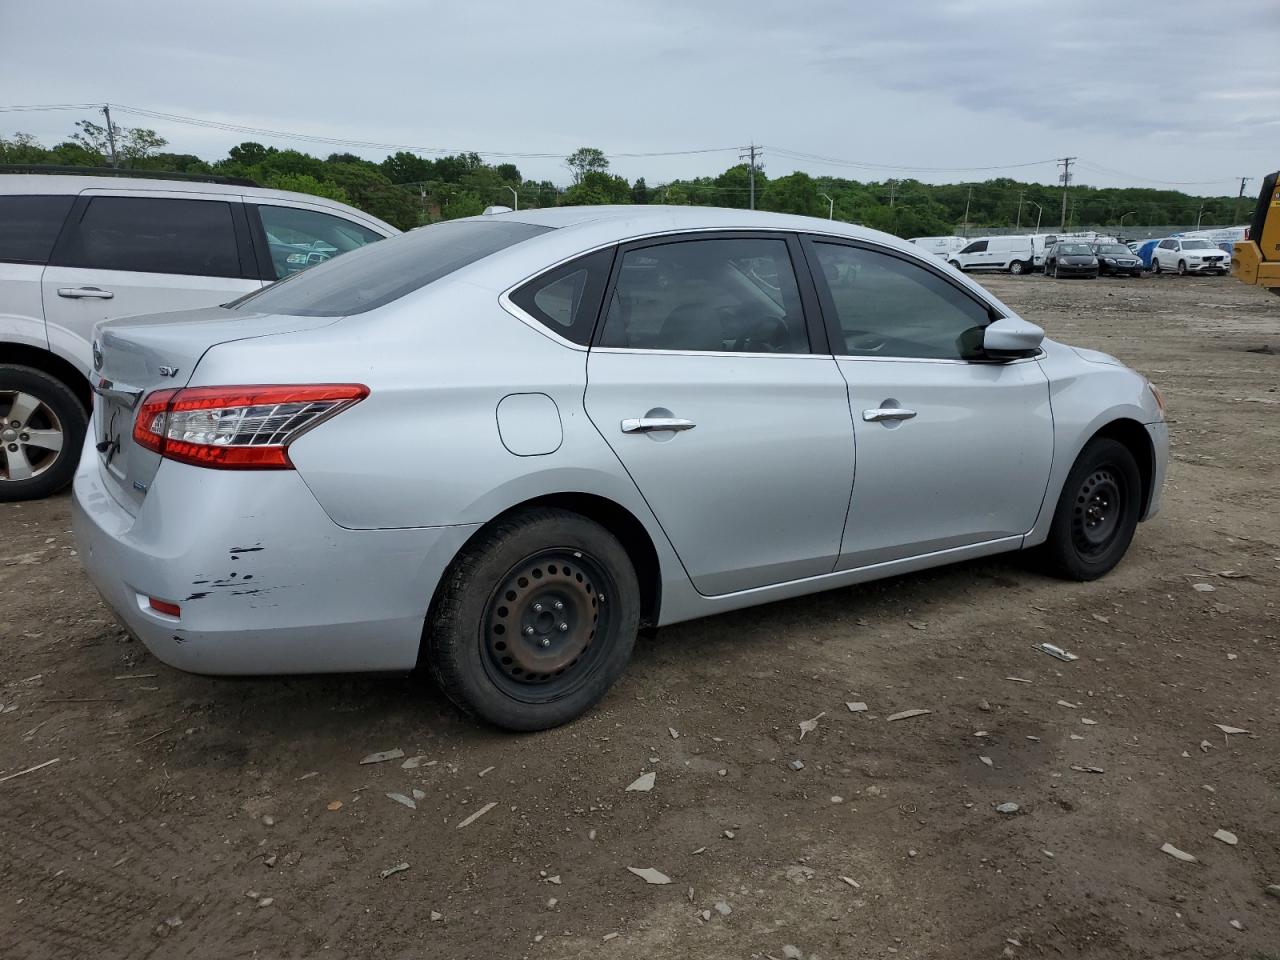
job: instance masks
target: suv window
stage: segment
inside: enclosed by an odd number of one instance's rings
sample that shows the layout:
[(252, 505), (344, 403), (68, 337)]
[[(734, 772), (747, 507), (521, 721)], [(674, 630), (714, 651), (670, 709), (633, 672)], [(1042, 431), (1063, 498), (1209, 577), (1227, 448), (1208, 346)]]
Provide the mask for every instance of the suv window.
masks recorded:
[(263, 204), (257, 207), (265, 233), (270, 257), (276, 279), (282, 279), (337, 256), (385, 238), (369, 228), (341, 217), (304, 209)]
[(599, 344), (604, 347), (690, 351), (804, 354), (810, 349), (797, 283), (786, 239), (724, 238), (679, 241), (630, 250), (623, 254)]
[(991, 319), (987, 308), (937, 274), (904, 258), (859, 247), (820, 242), (814, 244), (821, 277), (825, 280), (839, 330), (835, 352), (846, 356), (886, 358), (974, 359), (981, 357), (982, 330)]
[(959, 252), (963, 254), (982, 252), (985, 252), (988, 248), (988, 241), (976, 241), (970, 244)]
[(232, 307), (249, 312), (264, 312), (304, 316), (338, 317), (367, 312), (404, 296), (474, 262), (510, 246), (546, 232), (552, 228), (511, 221), (498, 221), (487, 219), (439, 223), (366, 246), (235, 301)]
[(74, 196), (0, 195), (0, 261), (40, 264), (45, 264), (74, 200)]
[(512, 292), (510, 300), (556, 334), (584, 346), (589, 345), (603, 298), (614, 256), (614, 248), (609, 248), (579, 258), (541, 275)]
[(1175, 245), (1174, 241), (1168, 239), (1160, 241), (1159, 245), (1160, 248), (1169, 249), (1173, 249)]
[(90, 200), (78, 224), (74, 225), (65, 244), (59, 244), (58, 264), (63, 266), (128, 271), (218, 277), (241, 277), (241, 268), (230, 202), (215, 200), (95, 196)]

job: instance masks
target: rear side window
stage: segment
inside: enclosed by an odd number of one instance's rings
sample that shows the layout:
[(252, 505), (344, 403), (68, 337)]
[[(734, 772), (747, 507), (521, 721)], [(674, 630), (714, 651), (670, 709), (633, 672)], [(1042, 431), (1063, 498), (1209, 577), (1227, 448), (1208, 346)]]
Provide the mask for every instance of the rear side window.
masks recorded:
[(437, 224), (366, 246), (234, 302), (238, 310), (305, 316), (336, 317), (362, 313), (383, 306), (474, 262), (520, 242), (546, 232), (552, 228), (511, 221), (483, 220), (456, 221)]
[(275, 279), (282, 279), (383, 238), (380, 234), (367, 227), (340, 217), (305, 209), (260, 204), (258, 210), (264, 230)]
[(55, 241), (74, 200), (73, 196), (49, 196), (8, 195), (0, 197), (0, 261), (39, 264), (47, 262)]
[(91, 198), (81, 220), (71, 229), (67, 242), (59, 247), (58, 265), (97, 269), (217, 277), (241, 277), (241, 269), (231, 207), (227, 201), (136, 197), (95, 197)]
[(614, 253), (610, 248), (574, 260), (542, 275), (525, 284), (511, 294), (511, 301), (557, 335), (584, 346), (589, 344), (607, 284)]

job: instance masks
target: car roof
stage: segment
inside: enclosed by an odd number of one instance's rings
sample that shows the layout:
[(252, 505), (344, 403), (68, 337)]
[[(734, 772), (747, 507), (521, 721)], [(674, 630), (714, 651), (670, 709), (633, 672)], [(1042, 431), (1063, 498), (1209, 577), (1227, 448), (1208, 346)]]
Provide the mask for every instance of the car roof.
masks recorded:
[(58, 173), (14, 174), (0, 173), (0, 195), (77, 195), (85, 190), (158, 191), (225, 196), (232, 195), (259, 200), (288, 200), (330, 210), (381, 226), (391, 235), (401, 233), (398, 229), (359, 209), (332, 199), (290, 191), (181, 179), (70, 175)]
[(802, 232), (868, 240), (906, 250), (919, 257), (919, 248), (898, 237), (864, 227), (824, 218), (722, 207), (662, 205), (629, 205), (570, 206), (505, 212), (470, 218), (476, 220), (506, 220), (541, 226), (589, 237), (593, 243), (617, 242), (659, 234), (704, 230), (760, 230)]

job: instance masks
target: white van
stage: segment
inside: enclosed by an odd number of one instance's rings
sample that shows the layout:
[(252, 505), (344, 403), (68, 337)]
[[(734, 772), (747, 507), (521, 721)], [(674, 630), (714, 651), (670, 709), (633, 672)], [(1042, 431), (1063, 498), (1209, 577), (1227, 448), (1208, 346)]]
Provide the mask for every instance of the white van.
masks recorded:
[(929, 253), (944, 259), (948, 259), (950, 255), (965, 246), (967, 242), (965, 238), (954, 236), (941, 236), (939, 237), (922, 237), (912, 238), (908, 241), (920, 246)]
[(948, 262), (959, 270), (996, 270), (1019, 274), (1032, 272), (1035, 260), (1035, 252), (1031, 237), (1024, 235), (1014, 236), (995, 236), (974, 240), (948, 257)]

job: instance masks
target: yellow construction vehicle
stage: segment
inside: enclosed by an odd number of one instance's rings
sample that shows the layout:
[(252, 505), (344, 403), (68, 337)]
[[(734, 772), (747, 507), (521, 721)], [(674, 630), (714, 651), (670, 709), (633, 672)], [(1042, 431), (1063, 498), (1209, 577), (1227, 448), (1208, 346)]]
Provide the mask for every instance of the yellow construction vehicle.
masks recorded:
[(1231, 263), (1231, 274), (1244, 283), (1261, 286), (1280, 296), (1280, 187), (1277, 183), (1280, 173), (1273, 173), (1264, 178), (1258, 201), (1246, 238), (1235, 243)]

